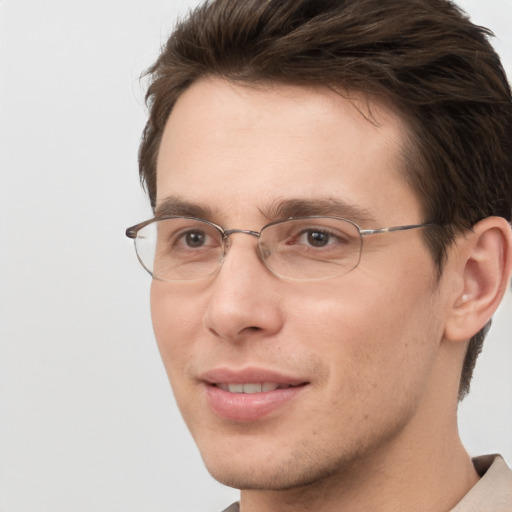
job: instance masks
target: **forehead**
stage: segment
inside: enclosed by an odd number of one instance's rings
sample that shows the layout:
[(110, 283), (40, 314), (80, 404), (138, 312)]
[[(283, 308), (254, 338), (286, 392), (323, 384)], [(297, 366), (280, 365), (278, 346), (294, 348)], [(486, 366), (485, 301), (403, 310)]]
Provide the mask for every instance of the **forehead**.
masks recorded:
[(242, 85), (218, 79), (207, 79), (193, 84), (178, 100), (168, 120), (163, 136), (157, 163), (157, 206), (169, 196), (206, 206), (210, 209), (220, 206), (223, 210), (248, 208), (253, 206), (261, 211), (277, 201), (292, 199), (304, 200), (315, 199), (328, 200), (334, 198), (363, 209), (380, 202), (392, 210), (405, 193), (414, 204), (414, 195), (403, 180), (401, 156), (406, 127), (400, 118), (383, 103), (352, 93), (340, 94), (330, 89), (268, 84), (264, 86)]

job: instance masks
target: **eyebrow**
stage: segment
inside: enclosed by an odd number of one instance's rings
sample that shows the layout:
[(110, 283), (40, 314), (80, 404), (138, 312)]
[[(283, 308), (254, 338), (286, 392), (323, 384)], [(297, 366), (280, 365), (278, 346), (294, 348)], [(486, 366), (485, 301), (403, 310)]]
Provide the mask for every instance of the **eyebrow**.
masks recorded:
[(266, 209), (260, 209), (261, 213), (269, 220), (308, 216), (330, 216), (346, 218), (354, 222), (359, 225), (375, 223), (375, 219), (367, 209), (360, 207), (337, 198), (315, 198), (311, 199), (294, 199), (278, 200), (273, 203)]
[[(267, 206), (259, 209), (260, 213), (269, 221), (284, 219), (292, 217), (319, 216), (329, 216), (346, 218), (361, 226), (375, 223), (375, 219), (368, 210), (337, 198), (328, 197), (326, 198), (302, 199), (277, 199)], [(167, 196), (156, 207), (154, 216), (158, 218), (172, 216), (194, 217), (214, 221), (213, 211), (209, 207), (184, 200), (176, 196)]]
[(155, 217), (181, 216), (186, 217), (194, 217), (208, 220), (211, 219), (212, 215), (210, 208), (183, 200), (175, 196), (168, 196), (157, 205), (155, 209)]

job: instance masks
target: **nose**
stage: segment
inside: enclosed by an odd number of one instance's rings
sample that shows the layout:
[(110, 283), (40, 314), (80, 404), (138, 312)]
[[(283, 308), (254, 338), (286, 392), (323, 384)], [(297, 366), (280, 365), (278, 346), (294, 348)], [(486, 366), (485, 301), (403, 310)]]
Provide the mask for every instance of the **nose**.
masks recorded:
[[(220, 339), (231, 341), (239, 341), (250, 338), (258, 337), (262, 338), (274, 335), (281, 329), (283, 319), (278, 298), (280, 281), (264, 265), (259, 257), (257, 249), (257, 240), (251, 236), (238, 236), (231, 232), (228, 246), (223, 264), (216, 275), (210, 289), (210, 295), (204, 318), (204, 324), (208, 331)], [(236, 233), (253, 234), (245, 231), (236, 231)]]

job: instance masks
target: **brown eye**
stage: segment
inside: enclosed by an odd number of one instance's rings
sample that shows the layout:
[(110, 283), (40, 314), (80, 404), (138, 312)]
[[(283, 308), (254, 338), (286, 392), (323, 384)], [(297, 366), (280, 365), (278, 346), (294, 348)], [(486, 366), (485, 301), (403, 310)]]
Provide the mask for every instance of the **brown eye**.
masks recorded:
[(338, 248), (348, 242), (348, 239), (340, 232), (335, 232), (326, 229), (311, 227), (302, 230), (291, 243), (291, 245), (295, 245), (304, 246), (304, 248), (310, 248), (317, 249), (328, 248), (333, 249), (336, 247)]
[(206, 238), (206, 234), (202, 231), (196, 230), (197, 231), (192, 231), (185, 233), (184, 238), (185, 242), (188, 247), (195, 248), (202, 247), (205, 243)]
[(313, 247), (323, 247), (329, 244), (331, 236), (328, 232), (317, 231), (312, 230), (307, 232), (306, 236), (307, 238), (307, 242)]

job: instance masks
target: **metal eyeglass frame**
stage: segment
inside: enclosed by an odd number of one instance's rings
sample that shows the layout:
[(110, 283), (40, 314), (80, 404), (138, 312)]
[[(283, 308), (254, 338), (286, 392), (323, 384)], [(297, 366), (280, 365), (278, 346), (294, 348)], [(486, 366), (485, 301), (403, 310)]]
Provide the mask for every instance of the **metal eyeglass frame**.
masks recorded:
[[(358, 231), (362, 241), (363, 236), (388, 233), (416, 229), (434, 225), (431, 221), (419, 224), (414, 224), (395, 226), (373, 229), (362, 229), (354, 222), (348, 219), (342, 217), (319, 215), (312, 216), (292, 217), (275, 220), (263, 226), (260, 231), (240, 229), (225, 229), (221, 226), (210, 221), (200, 218), (185, 216), (171, 216), (155, 217), (137, 224), (126, 229), (126, 236), (132, 239), (136, 242), (138, 232), (145, 227), (153, 223), (160, 221), (176, 219), (184, 219), (202, 222), (213, 227), (221, 234), (223, 242), (223, 253), (225, 256), (226, 248), (226, 241), (232, 234), (241, 233), (260, 238), (263, 231), (267, 228), (273, 225), (295, 220), (320, 219), (329, 219), (345, 221), (354, 226)], [(362, 253), (362, 244), (361, 246), (358, 261), (347, 273), (354, 269), (359, 265), (360, 257)], [(135, 248), (139, 260), (143, 267), (152, 275), (152, 273), (144, 264), (140, 259), (137, 249)], [(273, 273), (285, 279), (295, 279), (281, 276), (265, 265)], [(219, 268), (222, 264), (223, 260), (219, 260)], [(305, 281), (318, 279), (304, 279)], [(265, 260), (261, 261), (265, 264)], [(207, 277), (206, 275), (201, 277)]]

